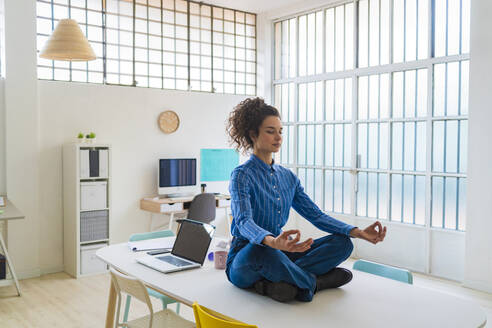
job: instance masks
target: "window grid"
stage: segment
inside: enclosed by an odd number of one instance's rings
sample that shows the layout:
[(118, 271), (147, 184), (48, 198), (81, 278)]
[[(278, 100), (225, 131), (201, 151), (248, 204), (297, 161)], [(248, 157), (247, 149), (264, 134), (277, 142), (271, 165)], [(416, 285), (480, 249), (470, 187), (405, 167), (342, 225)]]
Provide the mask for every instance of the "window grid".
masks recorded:
[[(464, 231), (465, 224), (466, 192), (467, 123), (469, 43), (469, 15), (469, 0), (452, 0), (460, 2), (459, 39), (459, 51), (447, 51), (445, 55), (437, 56), (435, 39), (439, 36), (438, 22), (432, 9), (440, 0), (359, 0), (274, 22), (275, 39), (273, 92), (284, 123), (288, 149), (281, 152), (279, 161), (297, 172), (307, 191), (319, 206), (330, 212), (377, 218), (431, 227)], [(347, 195), (354, 201), (348, 212), (334, 206), (336, 196), (343, 199), (347, 194), (344, 189), (330, 187), (336, 182), (327, 174), (335, 168), (327, 165), (326, 148), (322, 163), (308, 161), (307, 154), (310, 149), (316, 154), (318, 138), (309, 143), (308, 128), (343, 121), (328, 121), (325, 106), (322, 120), (303, 118), (304, 86), (319, 83), (326, 83), (342, 78), (349, 79), (355, 88), (352, 97), (352, 113), (359, 115), (361, 100), (365, 97), (367, 112), (363, 117), (353, 117), (347, 122), (352, 127), (352, 164), (338, 169), (349, 174), (353, 187)], [(353, 26), (354, 32), (353, 45), (356, 68), (330, 69), (329, 64), (334, 60), (327, 51), (330, 40), (327, 13), (346, 10), (346, 6), (353, 4)], [(317, 17), (321, 11), (323, 19), (324, 66), (320, 72), (317, 67), (316, 51), (309, 51), (315, 55), (305, 63), (309, 49), (309, 17)], [(361, 51), (363, 25), (356, 29), (362, 13), (367, 19), (367, 51)], [(396, 49), (398, 34), (397, 24), (401, 25), (403, 42), (400, 50)], [(297, 43), (292, 45), (291, 26), (298, 28)], [(372, 80), (377, 99), (369, 99)], [(400, 9), (403, 19), (397, 22), (393, 13)], [(316, 169), (325, 172), (322, 178), (317, 178)], [(291, 57), (296, 58), (296, 67), (290, 67)], [(366, 82), (367, 92), (361, 96), (361, 88)], [(318, 189), (324, 190), (322, 198), (315, 193)], [(382, 39), (386, 32), (387, 44), (383, 46)], [(375, 34), (379, 42), (369, 41)], [(337, 189), (342, 195), (329, 194)], [(287, 90), (295, 96), (283, 96)], [(297, 156), (290, 156), (291, 150), (297, 151)], [(328, 97), (325, 89), (320, 98)], [(392, 26), (387, 32), (381, 26)], [(369, 110), (373, 100), (375, 111)], [(296, 119), (292, 113), (303, 114)], [(371, 9), (379, 15), (370, 15)], [(375, 44), (377, 51), (369, 49)], [(333, 54), (340, 50), (332, 48)], [(386, 142), (380, 141), (383, 134)], [(446, 162), (454, 163), (451, 168)], [(446, 40), (446, 50), (450, 47)], [(384, 89), (380, 83), (384, 79)], [(382, 14), (387, 9), (388, 15)]]
[[(256, 14), (243, 12), (186, 0), (73, 0), (37, 0), (38, 51), (40, 51), (59, 20), (68, 17), (76, 19), (96, 52), (97, 58), (95, 62), (75, 63), (38, 59), (38, 78), (43, 79), (112, 84), (158, 88), (252, 95), (256, 94)], [(224, 37), (234, 41), (230, 47), (234, 55), (228, 59), (223, 52), (214, 53), (214, 45), (230, 46), (223, 42)], [(214, 39), (214, 21), (220, 21), (222, 25), (221, 35), (222, 41)], [(222, 66), (213, 64), (222, 62)]]

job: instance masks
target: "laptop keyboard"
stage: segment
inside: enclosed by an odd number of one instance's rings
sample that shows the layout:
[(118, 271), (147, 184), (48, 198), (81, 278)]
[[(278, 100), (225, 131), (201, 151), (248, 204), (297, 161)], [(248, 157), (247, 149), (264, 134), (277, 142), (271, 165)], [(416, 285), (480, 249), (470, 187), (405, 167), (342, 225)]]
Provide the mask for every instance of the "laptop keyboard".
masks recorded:
[(184, 266), (193, 264), (193, 263), (179, 259), (175, 257), (167, 255), (168, 256), (165, 256), (157, 257), (157, 259), (161, 260), (170, 264), (174, 265), (178, 267), (182, 267)]

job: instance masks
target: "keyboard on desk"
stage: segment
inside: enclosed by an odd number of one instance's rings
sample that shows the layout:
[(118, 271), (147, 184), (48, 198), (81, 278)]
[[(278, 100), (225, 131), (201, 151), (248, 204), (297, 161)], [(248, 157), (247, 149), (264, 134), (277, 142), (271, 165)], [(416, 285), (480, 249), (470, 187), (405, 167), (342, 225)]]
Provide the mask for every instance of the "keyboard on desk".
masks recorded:
[(157, 259), (168, 263), (172, 265), (174, 265), (178, 267), (182, 267), (184, 266), (191, 265), (194, 263), (183, 260), (182, 260), (173, 256), (168, 255), (166, 256), (157, 257)]

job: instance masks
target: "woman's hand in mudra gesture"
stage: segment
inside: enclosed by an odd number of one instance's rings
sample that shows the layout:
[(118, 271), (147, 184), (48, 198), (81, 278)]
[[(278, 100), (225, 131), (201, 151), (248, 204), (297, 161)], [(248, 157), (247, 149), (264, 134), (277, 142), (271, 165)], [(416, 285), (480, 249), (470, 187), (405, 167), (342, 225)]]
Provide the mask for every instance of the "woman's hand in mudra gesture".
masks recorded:
[(377, 221), (372, 224), (363, 230), (359, 229), (360, 228), (355, 228), (350, 231), (350, 237), (360, 238), (375, 244), (384, 240), (386, 233), (387, 229), (378, 221)]
[[(277, 237), (269, 235), (264, 238), (262, 243), (270, 247), (284, 251), (293, 252), (303, 252), (309, 249), (313, 243), (313, 239), (311, 238), (299, 243), (300, 237), (300, 231), (295, 229), (291, 230), (284, 231)], [(292, 235), (296, 235), (294, 238), (290, 237)]]

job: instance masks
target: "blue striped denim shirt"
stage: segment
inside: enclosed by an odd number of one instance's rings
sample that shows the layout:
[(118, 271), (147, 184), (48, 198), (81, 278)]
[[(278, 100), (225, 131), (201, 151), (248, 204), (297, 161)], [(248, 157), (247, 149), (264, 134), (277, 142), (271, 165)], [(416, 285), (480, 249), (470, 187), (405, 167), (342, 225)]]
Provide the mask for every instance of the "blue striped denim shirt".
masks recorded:
[(297, 176), (288, 169), (276, 164), (268, 165), (256, 156), (251, 154), (250, 159), (233, 170), (229, 187), (231, 198), (231, 207), (233, 218), (231, 229), (232, 235), (240, 239), (246, 239), (255, 244), (261, 244), (266, 235), (278, 236), (281, 232), (288, 219), (291, 207), (315, 226), (325, 232), (347, 235), (355, 227), (339, 221), (322, 212), (304, 191)]

